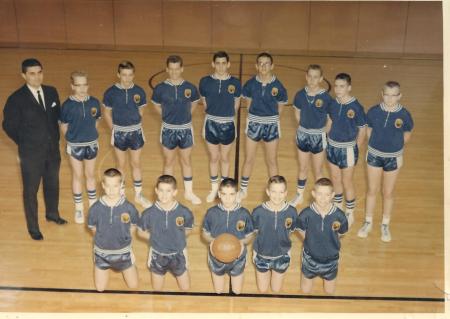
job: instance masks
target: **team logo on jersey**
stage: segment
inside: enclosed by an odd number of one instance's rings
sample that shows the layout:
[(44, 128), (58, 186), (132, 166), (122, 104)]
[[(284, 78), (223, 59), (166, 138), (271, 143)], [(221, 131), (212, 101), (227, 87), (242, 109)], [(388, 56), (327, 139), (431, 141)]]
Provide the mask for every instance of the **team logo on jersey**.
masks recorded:
[(239, 231), (243, 231), (245, 227), (245, 221), (239, 220), (236, 224), (236, 229)]
[(273, 96), (277, 96), (279, 92), (278, 88), (274, 87), (273, 87), (271, 91), (271, 95)]
[(124, 223), (129, 223), (130, 221), (130, 216), (128, 212), (125, 212), (121, 214), (121, 222)]
[(285, 226), (287, 229), (291, 228), (293, 220), (292, 222), (292, 218), (288, 217), (290, 218), (286, 218), (285, 222)]
[(235, 86), (230, 84), (228, 87), (228, 93), (233, 94), (235, 93), (235, 88), (236, 90)]
[(399, 118), (397, 119), (396, 119), (394, 124), (396, 128), (401, 128), (403, 125), (403, 120)]
[(315, 106), (319, 108), (323, 106), (323, 100), (319, 98), (315, 101)]
[(136, 104), (140, 103), (141, 99), (141, 96), (139, 94), (135, 94), (133, 97), (133, 99)]
[(184, 225), (184, 217), (178, 216), (180, 217), (177, 217), (175, 221), (177, 226), (179, 226), (179, 227)]
[(93, 107), (92, 107), (90, 111), (91, 111), (92, 118), (93, 116), (94, 118), (97, 114), (97, 108)]
[(185, 89), (184, 94), (186, 98), (190, 98), (192, 94), (191, 89)]
[(332, 226), (332, 230), (334, 231), (338, 231), (340, 229), (341, 225), (342, 224), (338, 221), (334, 221), (336, 222), (333, 222)]
[(351, 119), (353, 119), (355, 117), (355, 113), (353, 109), (349, 109), (347, 112), (347, 117)]

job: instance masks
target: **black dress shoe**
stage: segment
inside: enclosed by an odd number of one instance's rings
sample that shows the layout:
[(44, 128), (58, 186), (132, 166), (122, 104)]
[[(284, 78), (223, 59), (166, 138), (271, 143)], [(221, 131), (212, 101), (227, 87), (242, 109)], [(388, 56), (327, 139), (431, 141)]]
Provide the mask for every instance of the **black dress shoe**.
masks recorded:
[(32, 239), (35, 240), (42, 240), (44, 239), (42, 233), (39, 231), (30, 231), (29, 233)]
[(67, 221), (59, 216), (55, 218), (51, 217), (46, 217), (46, 220), (50, 222), (53, 222), (59, 225), (67, 224)]

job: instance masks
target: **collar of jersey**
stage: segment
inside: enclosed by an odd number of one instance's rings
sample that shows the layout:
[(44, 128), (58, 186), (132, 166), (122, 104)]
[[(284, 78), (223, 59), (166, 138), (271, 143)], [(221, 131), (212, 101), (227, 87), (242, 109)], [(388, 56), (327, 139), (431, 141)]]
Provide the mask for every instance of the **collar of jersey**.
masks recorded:
[(129, 88), (124, 88), (123, 85), (122, 87), (120, 83), (116, 83), (115, 86), (120, 89), (126, 90), (130, 89), (134, 87), (134, 83), (133, 82)]
[[(270, 211), (275, 212), (268, 204), (268, 202), (264, 202), (262, 205), (264, 208)], [(290, 205), (286, 202), (285, 201), (284, 206), (277, 212), (281, 212), (284, 211), (290, 207)]]
[(215, 74), (211, 74), (213, 75), (210, 75), (212, 79), (213, 78), (215, 80), (221, 80), (223, 81), (228, 80), (232, 77), (231, 76), (229, 73), (228, 76), (224, 79), (220, 79), (215, 76)]
[(176, 200), (172, 207), (168, 210), (165, 209), (161, 207), (158, 201), (157, 202), (156, 200), (155, 205), (159, 210), (164, 211), (172, 211), (176, 209), (178, 206), (179, 204)]
[(356, 98), (355, 97), (351, 97), (346, 103), (341, 103), (338, 97), (336, 97), (336, 101), (340, 104), (343, 105), (347, 105), (354, 102), (355, 100), (356, 102)]
[(380, 102), (380, 106), (383, 111), (388, 112), (398, 112), (404, 107), (400, 104), (397, 104), (395, 108), (392, 110), (388, 110), (385, 104), (384, 103), (383, 101), (381, 104)]
[(101, 197), (100, 198), (100, 202), (104, 205), (108, 207), (116, 207), (122, 205), (125, 201), (126, 200), (125, 196), (121, 196), (121, 197), (116, 203), (114, 206), (110, 206), (103, 200), (103, 196)]
[[(313, 202), (310, 206), (310, 207), (316, 214), (321, 215), (318, 209), (317, 209), (315, 204)], [(333, 204), (330, 209), (327, 213), (326, 215), (329, 215), (335, 212), (337, 208), (334, 204)]]
[(85, 96), (87, 97), (83, 100), (80, 100), (75, 97), (76, 96), (70, 95), (69, 98), (70, 100), (78, 102), (85, 102), (89, 100), (90, 98), (90, 96)]
[[(266, 83), (268, 84), (272, 83), (276, 80), (276, 76), (274, 75), (272, 75), (272, 77), (270, 81)], [(261, 83), (263, 83), (257, 74), (255, 78), (256, 80), (257, 81)]]
[(186, 80), (182, 80), (182, 82), (178, 84), (175, 84), (170, 81), (170, 79), (167, 79), (163, 82), (171, 86), (181, 86), (185, 81)]
[[(326, 92), (326, 90), (322, 88), (322, 89), (317, 92), (316, 95), (318, 95), (322, 94)], [(304, 88), (307, 94), (309, 91), (309, 90), (307, 86), (304, 87)]]
[(229, 210), (225, 208), (222, 204), (223, 203), (219, 203), (218, 206), (220, 209), (226, 212), (231, 211), (235, 211), (237, 210), (242, 206), (238, 203), (236, 203), (236, 204), (233, 208)]

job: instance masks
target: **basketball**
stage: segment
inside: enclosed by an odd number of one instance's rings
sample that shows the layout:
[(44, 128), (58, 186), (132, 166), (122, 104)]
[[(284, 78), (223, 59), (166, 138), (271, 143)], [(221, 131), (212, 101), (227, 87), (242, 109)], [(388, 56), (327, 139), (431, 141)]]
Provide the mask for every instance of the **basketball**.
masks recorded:
[(214, 257), (218, 260), (224, 263), (229, 263), (233, 261), (239, 257), (241, 250), (241, 245), (239, 239), (235, 236), (231, 234), (227, 233), (223, 233), (215, 238), (212, 245), (212, 252)]

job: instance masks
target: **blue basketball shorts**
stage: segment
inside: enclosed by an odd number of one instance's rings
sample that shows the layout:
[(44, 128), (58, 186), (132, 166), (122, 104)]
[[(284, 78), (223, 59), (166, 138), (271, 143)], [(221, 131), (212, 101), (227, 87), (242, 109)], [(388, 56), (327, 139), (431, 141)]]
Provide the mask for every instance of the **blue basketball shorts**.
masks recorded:
[(182, 149), (185, 149), (193, 146), (194, 143), (193, 130), (191, 123), (183, 125), (174, 125), (168, 124), (163, 122), (161, 129), (160, 139), (160, 143), (166, 148), (172, 150), (178, 147)]
[(227, 274), (233, 276), (237, 276), (242, 274), (244, 270), (246, 262), (246, 251), (245, 249), (241, 256), (240, 256), (234, 261), (230, 263), (223, 263), (218, 260), (208, 251), (208, 264), (211, 271), (212, 272), (217, 275), (220, 276)]
[(102, 250), (94, 249), (94, 262), (96, 267), (103, 270), (111, 269), (117, 271), (123, 271), (129, 268), (135, 264), (135, 258), (133, 253), (130, 248), (125, 252), (120, 252), (121, 250), (117, 251), (117, 254), (113, 251)]
[(403, 164), (403, 157), (402, 155), (391, 157), (386, 157), (373, 154), (370, 150), (367, 153), (366, 161), (367, 159), (367, 164), (374, 167), (379, 167), (383, 168), (383, 171), (394, 171), (401, 168)]
[(159, 275), (164, 275), (168, 272), (172, 273), (175, 277), (181, 276), (187, 269), (187, 261), (186, 250), (177, 253), (171, 254), (164, 254), (156, 251), (150, 248), (148, 263), (148, 267), (150, 271), (155, 273)]
[(318, 131), (314, 133), (306, 132), (304, 128), (298, 127), (296, 135), (296, 141), (297, 147), (300, 151), (305, 152), (309, 152), (313, 154), (317, 154), (321, 152), (325, 149), (327, 145), (326, 138), (326, 133)]
[(259, 255), (256, 251), (253, 251), (253, 261), (258, 272), (266, 272), (272, 270), (278, 273), (285, 273), (288, 268), (290, 264), (291, 257), (289, 252), (283, 255), (275, 257), (271, 257)]
[(305, 277), (309, 279), (312, 279), (318, 276), (323, 279), (328, 280), (332, 280), (337, 277), (339, 256), (335, 256), (330, 258), (318, 260), (314, 258), (308, 253), (303, 249), (302, 258), (302, 272)]
[(236, 134), (236, 130), (234, 120), (233, 118), (224, 118), (222, 119), (208, 115), (205, 119), (203, 132), (203, 136), (206, 141), (211, 144), (218, 145), (218, 144), (227, 145), (231, 144), (235, 140)]
[(253, 141), (258, 142), (262, 140), (265, 142), (270, 142), (274, 140), (279, 139), (281, 136), (279, 117), (277, 116), (265, 117), (261, 117), (253, 115), (249, 113), (247, 120), (247, 124), (245, 132), (248, 137)]
[(111, 144), (115, 147), (122, 151), (126, 151), (128, 149), (137, 150), (143, 147), (145, 142), (145, 139), (141, 125), (141, 124), (126, 127), (122, 127), (114, 125)]
[(327, 159), (329, 162), (337, 166), (341, 169), (355, 166), (357, 164), (359, 151), (355, 142), (353, 146), (341, 147), (336, 146), (329, 141), (326, 149)]
[(72, 143), (68, 142), (67, 144), (66, 151), (70, 156), (80, 161), (87, 160), (91, 160), (97, 157), (99, 146), (97, 140), (96, 141), (85, 143)]

